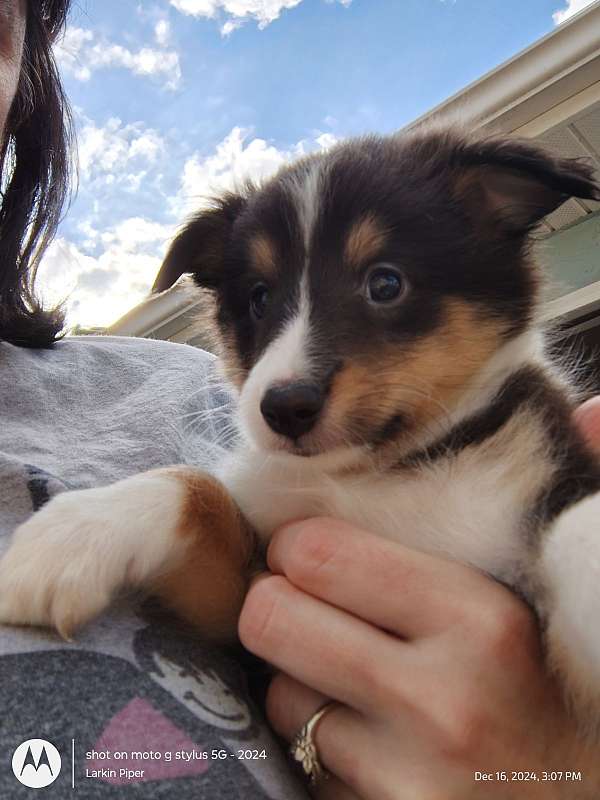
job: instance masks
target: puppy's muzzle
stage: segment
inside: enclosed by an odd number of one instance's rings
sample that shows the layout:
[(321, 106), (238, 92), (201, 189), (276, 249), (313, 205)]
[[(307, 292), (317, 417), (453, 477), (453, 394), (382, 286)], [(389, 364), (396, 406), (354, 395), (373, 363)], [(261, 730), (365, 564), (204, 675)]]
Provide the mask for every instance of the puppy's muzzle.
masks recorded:
[(317, 384), (297, 382), (272, 387), (265, 393), (260, 406), (261, 412), (266, 422), (273, 431), (294, 440), (311, 431), (317, 422), (325, 401), (325, 392)]

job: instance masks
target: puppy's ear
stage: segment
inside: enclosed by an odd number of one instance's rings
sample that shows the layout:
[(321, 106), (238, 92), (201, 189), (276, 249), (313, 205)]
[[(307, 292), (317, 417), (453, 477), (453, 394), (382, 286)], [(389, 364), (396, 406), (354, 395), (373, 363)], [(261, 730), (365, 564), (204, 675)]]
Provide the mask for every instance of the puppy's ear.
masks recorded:
[(600, 200), (600, 185), (595, 177), (593, 168), (582, 159), (558, 158), (532, 142), (506, 138), (467, 143), (457, 154), (461, 170), (457, 185), (458, 193), (463, 196), (472, 215), (479, 218), (483, 225), (491, 223), (505, 233), (526, 234), (545, 216), (553, 211), (571, 197)]
[(234, 221), (245, 206), (246, 199), (239, 194), (228, 193), (215, 200), (212, 207), (197, 214), (190, 220), (172, 242), (152, 288), (152, 293), (158, 293), (170, 288), (182, 274), (193, 274), (196, 284), (214, 290), (221, 281), (224, 252)]

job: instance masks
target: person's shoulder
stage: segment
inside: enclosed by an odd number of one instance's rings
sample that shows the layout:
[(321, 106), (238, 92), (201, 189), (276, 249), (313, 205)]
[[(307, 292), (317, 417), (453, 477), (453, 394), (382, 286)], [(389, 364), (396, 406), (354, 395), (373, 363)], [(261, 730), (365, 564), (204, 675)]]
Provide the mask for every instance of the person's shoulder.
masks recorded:
[(124, 336), (100, 335), (86, 335), (65, 337), (53, 347), (56, 353), (61, 351), (66, 355), (75, 351), (79, 354), (102, 357), (109, 357), (113, 355), (119, 359), (141, 360), (157, 365), (166, 363), (193, 362), (197, 365), (201, 362), (207, 366), (213, 363), (216, 359), (214, 355), (202, 349), (185, 344), (157, 339), (148, 339)]

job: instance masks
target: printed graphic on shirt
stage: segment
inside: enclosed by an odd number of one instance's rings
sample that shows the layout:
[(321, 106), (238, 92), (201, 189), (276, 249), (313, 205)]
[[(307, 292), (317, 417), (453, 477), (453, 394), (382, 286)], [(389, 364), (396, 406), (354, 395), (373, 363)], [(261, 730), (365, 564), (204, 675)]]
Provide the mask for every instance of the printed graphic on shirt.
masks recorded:
[[(19, 743), (42, 736), (56, 747), (64, 761), (70, 761), (72, 739), (76, 741), (75, 762), (75, 795), (85, 798), (124, 798), (125, 784), (144, 783), (144, 797), (154, 800), (238, 800), (265, 800), (269, 796), (237, 757), (211, 758), (212, 751), (230, 751), (231, 747), (220, 729), (200, 719), (151, 678), (124, 660), (100, 654), (63, 650), (3, 657), (0, 702), (3, 712), (0, 727), (0, 752), (11, 753)], [(0, 796), (18, 800), (29, 798), (29, 789), (18, 783), (8, 762), (0, 771)], [(45, 790), (44, 798), (62, 799), (71, 794), (71, 770), (63, 768), (57, 780)]]
[(239, 672), (228, 667), (228, 663), (223, 659), (220, 664), (216, 661), (213, 648), (190, 647), (190, 640), (175, 636), (163, 626), (147, 626), (136, 633), (133, 644), (135, 657), (141, 669), (160, 685), (172, 694), (192, 713), (204, 722), (220, 730), (231, 740), (246, 741), (256, 738), (259, 729), (252, 717), (252, 713), (245, 699), (245, 688), (241, 684)]
[(37, 511), (55, 495), (63, 491), (74, 489), (75, 487), (66, 482), (59, 479), (45, 471), (32, 465), (26, 464), (24, 467), (27, 477), (27, 486), (31, 497), (33, 513)]
[(136, 697), (110, 719), (90, 752), (90, 758), (86, 758), (86, 771), (90, 773), (95, 771), (99, 779), (115, 785), (171, 779), (204, 774), (211, 764), (204, 749), (192, 741), (187, 734), (176, 726), (147, 700)]

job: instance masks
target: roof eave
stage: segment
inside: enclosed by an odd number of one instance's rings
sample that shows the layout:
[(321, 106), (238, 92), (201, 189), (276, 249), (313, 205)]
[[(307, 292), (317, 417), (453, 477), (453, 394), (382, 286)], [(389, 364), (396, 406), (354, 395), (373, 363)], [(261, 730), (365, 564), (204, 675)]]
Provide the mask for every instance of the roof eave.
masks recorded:
[(428, 122), (455, 122), (510, 132), (520, 127), (558, 103), (600, 81), (600, 0), (596, 0), (592, 5), (577, 14), (544, 37), (412, 122), (409, 128)]

